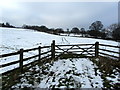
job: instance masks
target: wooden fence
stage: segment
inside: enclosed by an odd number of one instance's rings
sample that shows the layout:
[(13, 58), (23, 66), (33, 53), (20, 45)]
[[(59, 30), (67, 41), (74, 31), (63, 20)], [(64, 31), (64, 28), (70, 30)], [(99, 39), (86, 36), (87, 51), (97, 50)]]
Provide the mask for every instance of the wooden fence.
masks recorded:
[[(105, 56), (117, 59), (117, 60), (119, 59), (120, 61), (120, 56), (119, 58), (120, 53), (119, 51), (120, 47), (118, 46), (107, 45), (103, 44), (99, 44), (99, 42), (97, 42), (94, 44), (80, 44), (64, 45), (55, 45), (55, 42), (54, 39), (51, 45), (52, 46), (48, 46), (40, 47), (40, 46), (36, 48), (29, 49), (23, 50), (25, 49), (20, 49), (19, 51), (12, 53), (11, 53), (0, 55), (1, 58), (10, 57), (10, 56), (19, 55), (19, 60), (18, 60), (4, 64), (2, 64), (0, 68), (4, 68), (12, 65), (19, 64), (19, 66), (18, 67), (8, 71), (1, 73), (2, 75), (3, 76), (8, 74), (17, 70), (18, 72), (23, 73), (30, 68), (37, 64), (39, 64), (42, 62), (40, 61), (47, 60), (55, 60), (57, 57), (57, 59), (64, 55), (69, 56), (69, 54), (74, 55), (76, 55), (80, 57), (94, 57)], [(25, 58), (24, 57), (24, 53), (27, 53), (31, 51), (35, 51), (35, 50), (39, 53), (37, 54), (36, 55)], [(118, 49), (118, 51), (114, 51), (106, 48), (104, 49), (100, 47), (105, 47), (114, 48)], [(25, 64), (22, 64), (26, 61), (31, 59), (35, 59), (29, 63)], [(44, 52), (44, 49), (48, 49), (50, 50), (45, 50)], [(110, 55), (112, 53), (115, 55)], [(7, 81), (3, 83), (3, 84), (7, 82)], [(34, 58), (38, 57), (37, 58), (37, 59)], [(43, 49), (43, 53), (42, 51)], [(107, 52), (109, 53), (106, 53)]]
[[(41, 50), (45, 48), (50, 48), (50, 46), (41, 47), (39, 46), (38, 48), (26, 49), (27, 50), (21, 49), (18, 51), (13, 53), (3, 54), (5, 55), (0, 55), (1, 58), (8, 57), (16, 55), (19, 55), (19, 60), (18, 60), (4, 64), (1, 65), (1, 69), (2, 68), (12, 65), (19, 63), (19, 64), (18, 68), (13, 69), (3, 73), (1, 74), (4, 75), (17, 69), (20, 69), (21, 73), (23, 72), (23, 68), (26, 66), (28, 66), (34, 62), (35, 62), (39, 63), (41, 59), (47, 58), (51, 56), (50, 54), (47, 53), (50, 53), (51, 51), (52, 50), (41, 53)], [(34, 50), (38, 50), (38, 54), (33, 56), (27, 57), (29, 58), (24, 58), (24, 54), (25, 52), (34, 51)], [(23, 65), (23, 62), (28, 60), (36, 58), (37, 56), (38, 58), (38, 60), (34, 60), (34, 61), (25, 65)], [(41, 58), (42, 54), (43, 56), (44, 54), (48, 54), (47, 56)]]
[[(29, 49), (23, 50), (25, 49), (20, 49), (19, 51), (12, 53), (11, 53), (0, 55), (1, 58), (8, 57), (16, 55), (19, 55), (19, 60), (18, 60), (4, 64), (2, 64), (0, 68), (6, 67), (11, 65), (19, 63), (19, 67), (15, 69), (19, 69), (21, 70), (19, 71), (23, 72), (23, 67), (27, 66), (34, 62), (36, 62), (41, 63), (39, 62), (43, 59), (49, 58), (47, 59), (55, 59), (56, 57), (60, 57), (62, 55), (68, 53), (66, 54), (75, 53), (78, 55), (81, 55), (95, 57), (99, 57), (97, 56), (102, 55), (115, 58), (118, 59), (120, 59), (119, 55), (120, 54), (119, 49), (120, 47), (118, 46), (107, 45), (103, 44), (99, 44), (99, 42), (97, 42), (94, 44), (80, 44), (64, 45), (55, 45), (55, 42), (54, 39), (51, 45), (52, 46), (48, 46), (40, 47), (40, 46), (36, 48)], [(34, 50), (38, 50), (38, 54), (27, 58), (24, 58), (24, 53), (27, 52), (32, 51)], [(118, 48), (118, 51), (114, 51), (106, 49), (100, 48), (100, 46), (110, 47), (114, 48)], [(23, 62), (31, 59), (35, 58), (38, 57), (38, 60), (34, 60), (34, 61), (28, 64), (24, 65), (23, 66)], [(49, 51), (41, 52), (42, 49), (46, 49), (44, 48), (48, 48), (50, 49)], [(2, 73), (2, 75), (6, 74), (12, 71), (14, 71), (14, 69), (12, 70), (11, 70), (7, 72)], [(118, 54), (117, 56), (115, 55), (110, 55), (110, 53), (111, 53)], [(42, 55), (46, 55), (45, 57), (41, 57)], [(81, 46), (85, 46), (84, 48)], [(109, 52), (109, 53), (105, 53), (108, 52)], [(88, 46), (90, 47), (87, 47)], [(84, 54), (85, 53), (87, 54)]]
[[(34, 61), (39, 63), (42, 59), (48, 58), (55, 59), (56, 57), (60, 57), (62, 55), (67, 53), (68, 54), (73, 53), (71, 54), (75, 53), (79, 55), (89, 56), (94, 57), (94, 56), (97, 57), (100, 55), (103, 55), (111, 57), (118, 59), (120, 59), (119, 56), (120, 52), (119, 51), (120, 47), (118, 46), (107, 45), (103, 44), (99, 44), (99, 42), (97, 42), (94, 44), (80, 44), (64, 45), (55, 45), (55, 42), (54, 39), (51, 45), (52, 46), (48, 46), (40, 47), (40, 46), (36, 48), (29, 49), (23, 50), (25, 49), (20, 49), (19, 51), (12, 53), (11, 53), (0, 55), (1, 58), (8, 57), (15, 55), (19, 55), (19, 60), (12, 62), (4, 64), (1, 65), (1, 68), (9, 66), (15, 64), (19, 63), (19, 67), (18, 67), (22, 73), (23, 71), (23, 67), (26, 66), (30, 65), (32, 63), (34, 62), (29, 63), (29, 64), (23, 65), (23, 62), (28, 60), (31, 59), (38, 57), (38, 60), (34, 60)], [(24, 58), (24, 53), (27, 52), (32, 51), (34, 50), (38, 50), (38, 54), (27, 58)], [(99, 47), (102, 46), (115, 48), (118, 48), (118, 51), (114, 51), (106, 49), (103, 49)], [(47, 51), (46, 51), (42, 53), (41, 52), (42, 49), (46, 49), (44, 48), (48, 48), (51, 50)], [(113, 55), (110, 55), (110, 53), (118, 54), (117, 56)], [(42, 57), (40, 56), (44, 55), (46, 54), (48, 56)], [(8, 73), (6, 72), (1, 74), (3, 74), (3, 75)], [(83, 49), (82, 46), (85, 46)], [(105, 52), (110, 52), (108, 53)], [(11, 72), (10, 70), (9, 72)], [(87, 47), (88, 46), (90, 47)], [(84, 54), (85, 53), (87, 54)]]

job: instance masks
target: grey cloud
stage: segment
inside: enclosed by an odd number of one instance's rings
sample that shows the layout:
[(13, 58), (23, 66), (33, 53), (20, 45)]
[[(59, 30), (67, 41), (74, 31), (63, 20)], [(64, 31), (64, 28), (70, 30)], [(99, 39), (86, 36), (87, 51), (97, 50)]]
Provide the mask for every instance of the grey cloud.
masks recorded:
[(93, 22), (97, 20), (98, 20), (102, 21), (105, 26), (107, 26), (113, 23), (117, 22), (118, 16), (117, 18), (118, 13), (116, 9), (117, 9), (117, 2), (62, 2), (64, 3), (58, 2), (23, 2), (19, 3), (17, 8), (5, 8), (1, 11), (3, 12), (2, 17), (3, 22), (9, 21), (7, 22), (11, 22), (9, 23), (19, 26), (24, 24), (39, 25), (46, 25), (46, 26), (55, 28), (57, 27), (61, 27), (65, 29), (67, 28), (71, 28), (75, 26), (78, 26), (79, 28), (84, 27), (84, 28), (88, 28), (89, 25)]

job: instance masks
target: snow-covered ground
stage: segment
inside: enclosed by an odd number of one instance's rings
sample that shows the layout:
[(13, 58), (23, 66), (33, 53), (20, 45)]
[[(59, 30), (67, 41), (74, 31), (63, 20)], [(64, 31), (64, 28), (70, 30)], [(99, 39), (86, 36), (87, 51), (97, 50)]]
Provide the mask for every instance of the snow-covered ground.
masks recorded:
[(1, 38), (2, 36), (2, 42), (0, 48), (2, 52), (1, 54), (9, 53), (15, 51), (16, 51), (22, 48), (27, 49), (27, 48), (31, 48), (35, 47), (40, 46), (50, 45), (53, 39), (54, 41), (55, 39), (56, 44), (83, 44), (88, 43), (93, 44), (98, 41), (99, 43), (113, 45), (118, 45), (118, 43), (114, 41), (106, 40), (97, 39), (89, 38), (81, 38), (83, 37), (79, 38), (66, 36), (59, 36), (46, 33), (42, 32), (37, 32), (33, 30), (24, 29), (8, 28), (0, 28), (0, 31), (2, 35)]
[[(26, 74), (22, 74), (23, 77), (19, 80), (22, 81), (18, 83), (11, 88), (17, 89), (21, 88), (25, 88), (25, 87), (37, 90), (39, 90), (39, 88), (105, 88), (104, 86), (105, 82), (106, 82), (106, 86), (108, 83), (107, 82), (111, 82), (109, 84), (114, 85), (115, 83), (119, 83), (119, 78), (120, 80), (119, 73), (118, 71), (117, 73), (115, 69), (115, 74), (112, 74), (112, 77), (108, 76), (104, 79), (102, 77), (103, 73), (100, 72), (98, 68), (98, 66), (91, 61), (90, 60), (89, 58), (70, 58), (68, 59), (60, 59), (56, 61), (49, 63), (44, 64), (41, 66), (36, 65), (36, 66), (30, 69), (29, 72), (24, 73)], [(112, 88), (112, 86), (109, 86), (109, 88)], [(107, 81), (108, 79), (110, 81)], [(105, 81), (103, 80), (107, 80)]]
[[(51, 66), (49, 72), (53, 72), (54, 74), (51, 76), (47, 76), (47, 77), (45, 76), (39, 85), (39, 87), (43, 87), (42, 88), (46, 87), (46, 88), (50, 87), (50, 85), (57, 87), (58, 87), (61, 81), (61, 84), (64, 84), (60, 86), (60, 87), (64, 88), (62, 87), (66, 88), (65, 84), (70, 83), (68, 84), (69, 86), (67, 87), (74, 88), (78, 87), (85, 88), (91, 88), (96, 87), (100, 88), (103, 87), (102, 82), (102, 80), (100, 76), (99, 77), (100, 72), (96, 72), (99, 74), (97, 75), (95, 75), (94, 67), (95, 68), (96, 66), (88, 59), (83, 58), (79, 59), (74, 59), (58, 60), (58, 61), (53, 63), (53, 66)], [(66, 78), (67, 80), (68, 78), (70, 82), (67, 82)], [(52, 82), (53, 78), (55, 82)], [(46, 85), (47, 80), (48, 82)]]
[[(51, 45), (53, 39), (54, 41), (55, 39), (55, 43), (58, 44), (93, 44), (98, 41), (99, 43), (103, 44), (116, 45), (117, 47), (118, 43), (114, 41), (113, 41), (97, 39), (90, 38), (86, 38), (78, 37), (80, 38), (75, 37), (63, 36), (54, 35), (42, 32), (37, 32), (33, 30), (24, 29), (12, 28), (0, 28), (0, 36), (2, 41), (0, 47), (0, 52), (1, 50), (0, 54), (4, 54), (14, 52), (20, 50), (21, 48), (26, 49), (32, 48), (40, 46)], [(16, 55), (16, 56), (8, 58), (2, 58), (2, 60), (0, 60), (0, 65), (10, 62), (15, 61), (19, 59), (19, 56)], [(19, 67), (18, 66), (18, 64), (10, 66), (9, 67), (1, 68), (0, 69), (0, 73), (4, 72), (13, 68)], [(39, 52), (36, 51), (35, 52), (31, 52), (27, 54), (24, 55), (24, 57), (28, 57), (27, 56), (32, 54), (33, 55)], [(109, 50), (118, 51), (118, 49), (108, 48)], [(106, 49), (107, 48), (103, 46), (102, 48)], [(27, 63), (30, 61), (26, 62)]]
[[(94, 62), (91, 61), (87, 58), (83, 58), (77, 59), (77, 58), (75, 59), (65, 59), (56, 61), (52, 63), (47, 63), (44, 65), (40, 67), (36, 66), (35, 68), (38, 73), (33, 76), (34, 80), (34, 85), (29, 84), (29, 80), (27, 76), (31, 75), (29, 74), (31, 73), (26, 73), (22, 79), (21, 78), (22, 84), (18, 84), (13, 87), (13, 88), (17, 88), (22, 87), (20, 88), (27, 86), (25, 87), (29, 87), (31, 86), (35, 88), (39, 87), (42, 88), (54, 88), (52, 87), (57, 88), (99, 88), (103, 87), (103, 80), (102, 80), (100, 75), (102, 74), (98, 71), (97, 72), (97, 76), (95, 73), (95, 69), (93, 69), (98, 67), (92, 63)], [(35, 81), (39, 78), (41, 81), (38, 83)], [(31, 70), (32, 72), (32, 69)]]

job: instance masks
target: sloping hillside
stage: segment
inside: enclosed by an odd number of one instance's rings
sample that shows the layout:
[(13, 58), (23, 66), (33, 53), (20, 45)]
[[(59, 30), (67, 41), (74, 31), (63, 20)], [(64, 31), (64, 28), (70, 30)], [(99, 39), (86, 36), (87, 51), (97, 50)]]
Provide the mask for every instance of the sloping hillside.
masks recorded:
[(114, 41), (105, 40), (97, 39), (88, 38), (84, 38), (80, 37), (82, 38), (73, 37), (65, 36), (61, 36), (49, 34), (42, 32), (37, 32), (33, 30), (24, 29), (10, 28), (0, 28), (1, 35), (2, 39), (0, 51), (1, 49), (2, 53), (2, 54), (9, 53), (15, 51), (16, 51), (22, 48), (26, 49), (27, 48), (31, 48), (35, 47), (40, 46), (50, 45), (53, 39), (54, 40), (56, 41), (56, 44), (71, 44), (75, 43), (73, 44), (77, 43), (75, 44), (87, 43), (91, 43), (91, 44), (96, 42), (97, 41), (103, 44), (116, 45), (118, 45), (118, 43)]

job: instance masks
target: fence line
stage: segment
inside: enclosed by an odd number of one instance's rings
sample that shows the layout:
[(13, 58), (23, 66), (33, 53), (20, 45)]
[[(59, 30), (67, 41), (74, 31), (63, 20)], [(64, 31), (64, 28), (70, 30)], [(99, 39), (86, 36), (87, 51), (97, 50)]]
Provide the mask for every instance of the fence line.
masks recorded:
[[(38, 48), (26, 49), (27, 50), (21, 49), (19, 49), (21, 50), (13, 53), (11, 53), (0, 55), (1, 58), (12, 56), (17, 55), (19, 55), (19, 60), (10, 62), (3, 64), (2, 64), (0, 68), (6, 67), (12, 65), (19, 63), (19, 67), (8, 71), (1, 74), (4, 75), (5, 75), (12, 71), (17, 70), (15, 69), (20, 69), (21, 74), (23, 71), (23, 67), (26, 65), (23, 65), (23, 62), (28, 60), (31, 59), (38, 57), (38, 62), (40, 62), (40, 59), (46, 58), (46, 56), (41, 58), (41, 55), (44, 55), (52, 51), (44, 52), (45, 53), (41, 53), (41, 49), (48, 48), (51, 46), (40, 47), (40, 45)], [(26, 58), (23, 58), (23, 54), (24, 52), (35, 51), (33, 50), (38, 50), (38, 55), (31, 56)], [(32, 62), (30, 63), (33, 63), (35, 61), (37, 61), (35, 60)], [(47, 55), (47, 57), (48, 57), (48, 56)]]
[[(87, 53), (86, 55), (91, 55), (95, 57), (97, 57), (101, 55), (103, 55), (113, 57), (119, 59), (120, 57), (118, 56), (119, 57), (112, 55), (108, 54), (104, 52), (100, 52), (103, 51), (105, 51), (111, 53), (111, 52), (116, 54), (120, 54), (120, 52), (108, 50), (99, 48), (100, 46), (111, 47), (120, 49), (120, 47), (118, 46), (107, 45), (103, 44), (99, 44), (99, 42), (97, 42), (94, 44), (81, 44), (65, 45), (55, 45), (55, 40), (53, 40), (53, 43), (52, 41), (51, 46), (46, 46), (42, 47), (40, 46), (36, 48), (29, 49), (23, 50), (25, 49), (19, 49), (21, 50), (13, 53), (11, 53), (0, 55), (1, 58), (6, 57), (17, 55), (19, 55), (19, 60), (11, 62), (1, 65), (1, 68), (9, 66), (15, 64), (19, 63), (19, 65), (18, 69), (20, 69), (21, 74), (23, 71), (23, 67), (26, 65), (23, 65), (23, 62), (28, 60), (31, 59), (38, 57), (38, 60), (34, 60), (39, 62), (37, 63), (40, 63), (41, 59), (43, 59), (48, 58), (53, 60), (57, 57), (56, 56), (62, 55), (66, 53), (68, 54), (70, 53), (74, 53), (72, 52), (76, 53), (78, 52), (82, 55), (84, 55), (83, 53)], [(24, 52), (34, 51), (37, 50), (38, 50), (38, 54), (30, 57), (24, 58), (23, 55)], [(45, 49), (46, 47), (47, 49), (50, 48), (50, 50), (45, 52), (41, 52), (42, 49)], [(84, 48), (80, 46), (92, 46), (88, 48), (89, 47)], [(47, 54), (49, 55), (42, 57), (40, 56), (45, 55)], [(1, 74), (3, 74), (3, 75), (7, 73), (8, 72), (5, 72)], [(76, 49), (79, 50), (79, 51), (76, 51)], [(70, 51), (70, 50), (74, 50), (75, 51)], [(49, 53), (51, 52), (51, 54), (48, 54)], [(93, 54), (90, 53), (93, 52)], [(34, 62), (35, 61), (31, 62), (34, 63)], [(66, 48), (61, 48), (64, 47)], [(14, 70), (9, 70), (12, 71)], [(93, 47), (94, 46), (96, 47)], [(56, 55), (57, 54), (59, 55)]]

